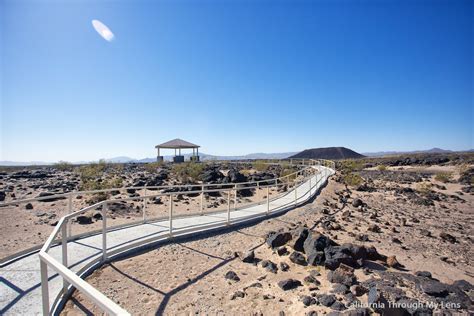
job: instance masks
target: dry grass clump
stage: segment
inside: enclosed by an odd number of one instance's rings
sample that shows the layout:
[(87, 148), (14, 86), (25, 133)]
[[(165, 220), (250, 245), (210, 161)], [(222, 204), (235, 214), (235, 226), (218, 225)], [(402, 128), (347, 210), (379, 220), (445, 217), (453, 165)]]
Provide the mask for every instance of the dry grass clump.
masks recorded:
[(202, 163), (190, 162), (184, 162), (186, 163), (181, 163), (173, 165), (173, 170), (176, 175), (176, 176), (182, 183), (195, 182), (199, 181), (201, 179), (201, 175), (203, 171), (204, 167)]
[(450, 182), (452, 180), (453, 174), (450, 172), (444, 172), (436, 174), (435, 179), (437, 181), (439, 181), (445, 183)]
[(145, 170), (149, 172), (150, 173), (157, 173), (160, 168), (164, 165), (164, 162), (152, 162), (144, 165)]
[(264, 162), (266, 161), (262, 160), (258, 160), (254, 162), (253, 161), (253, 165), (252, 163), (254, 169), (260, 172), (266, 171), (268, 169), (269, 165)]

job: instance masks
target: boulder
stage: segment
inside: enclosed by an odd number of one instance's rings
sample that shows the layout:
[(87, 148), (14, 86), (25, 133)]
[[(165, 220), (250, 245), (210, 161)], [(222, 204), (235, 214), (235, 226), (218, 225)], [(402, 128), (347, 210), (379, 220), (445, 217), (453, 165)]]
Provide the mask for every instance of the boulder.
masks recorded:
[(320, 283), (316, 278), (316, 277), (312, 275), (309, 275), (305, 277), (303, 281), (307, 284), (311, 284), (320, 285)]
[(334, 244), (327, 236), (320, 234), (314, 234), (316, 235), (312, 235), (308, 236), (304, 242), (303, 247), (304, 253), (308, 256), (309, 256), (313, 253), (319, 251), (323, 251), (328, 247)]
[(287, 248), (283, 246), (278, 248), (277, 249), (276, 251), (279, 256), (284, 256), (289, 254), (289, 252)]
[(270, 233), (266, 240), (267, 245), (273, 248), (279, 247), (285, 245), (285, 244), (292, 239), (291, 233), (287, 232), (282, 232), (278, 233)]
[(430, 279), (432, 278), (432, 274), (430, 272), (426, 271), (419, 271), (415, 272), (415, 275), (421, 277), (430, 278)]
[(88, 224), (92, 224), (92, 217), (84, 215), (79, 215), (81, 216), (77, 216), (76, 219), (77, 222), (82, 225)]
[(301, 282), (297, 280), (293, 279), (287, 279), (279, 282), (278, 281), (278, 286), (283, 290), (285, 291), (297, 288), (297, 287), (302, 286)]
[(350, 267), (346, 265), (342, 264), (336, 269), (336, 270), (328, 272), (327, 277), (328, 281), (332, 283), (336, 283), (346, 285), (348, 288), (356, 282), (356, 277), (354, 274), (354, 270)]
[(325, 260), (325, 255), (323, 251), (316, 251), (307, 256), (307, 263), (314, 266), (323, 265)]
[(241, 260), (243, 262), (247, 263), (251, 263), (255, 262), (255, 254), (253, 250), (250, 250), (243, 253), (239, 251), (238, 256)]
[(239, 280), (240, 282), (240, 279), (237, 274), (233, 271), (228, 271), (225, 275), (225, 279), (226, 279), (238, 282)]
[(301, 300), (305, 306), (308, 306), (313, 305), (317, 303), (317, 300), (314, 298), (310, 296), (306, 295), (301, 298)]
[(309, 229), (305, 227), (299, 227), (292, 232), (292, 239), (290, 245), (294, 250), (302, 252), (304, 251), (304, 243), (309, 235), (311, 233)]
[(364, 204), (362, 200), (358, 198), (357, 198), (353, 200), (352, 205), (352, 206), (358, 208), (356, 207), (363, 206), (363, 204)]
[(419, 283), (419, 289), (424, 293), (431, 296), (438, 297), (444, 297), (448, 295), (449, 294), (448, 287), (447, 285), (440, 282), (436, 280), (430, 279), (429, 279)]
[(244, 298), (245, 296), (245, 292), (238, 290), (240, 291), (237, 291), (231, 295), (230, 299), (233, 300), (237, 298)]
[(440, 234), (440, 238), (451, 243), (456, 243), (456, 241), (457, 241), (455, 237), (447, 233), (443, 232), (441, 233)]
[(290, 255), (289, 259), (294, 263), (300, 265), (307, 265), (306, 259), (305, 258), (303, 254), (299, 252), (295, 251)]
[(332, 294), (322, 294), (318, 296), (318, 300), (321, 305), (329, 307), (330, 306), (334, 304), (335, 301), (336, 303), (336, 296)]
[(280, 262), (280, 270), (284, 272), (288, 271), (290, 267), (289, 266), (288, 264), (284, 262)]
[(396, 256), (392, 255), (394, 256), (391, 256), (387, 257), (386, 262), (389, 267), (393, 268), (397, 268), (401, 266), (399, 262), (397, 261)]
[(273, 262), (269, 260), (264, 260), (262, 261), (261, 262), (261, 266), (267, 270), (268, 271), (276, 274), (278, 270), (278, 269), (277, 265)]
[(340, 264), (344, 264), (350, 266), (357, 266), (357, 260), (353, 257), (351, 252), (349, 248), (341, 246), (331, 246), (326, 248), (324, 252), (325, 256), (325, 260), (324, 264), (327, 269), (333, 270), (337, 269), (340, 265)]

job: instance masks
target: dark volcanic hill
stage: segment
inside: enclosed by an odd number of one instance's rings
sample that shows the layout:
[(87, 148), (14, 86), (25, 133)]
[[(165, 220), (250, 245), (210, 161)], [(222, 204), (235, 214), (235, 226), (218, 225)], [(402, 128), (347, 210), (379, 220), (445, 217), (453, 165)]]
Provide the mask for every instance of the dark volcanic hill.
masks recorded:
[(325, 148), (319, 148), (307, 149), (288, 158), (300, 158), (325, 159), (329, 159), (333, 160), (338, 159), (346, 159), (361, 158), (366, 157), (354, 151), (344, 147), (329, 147)]

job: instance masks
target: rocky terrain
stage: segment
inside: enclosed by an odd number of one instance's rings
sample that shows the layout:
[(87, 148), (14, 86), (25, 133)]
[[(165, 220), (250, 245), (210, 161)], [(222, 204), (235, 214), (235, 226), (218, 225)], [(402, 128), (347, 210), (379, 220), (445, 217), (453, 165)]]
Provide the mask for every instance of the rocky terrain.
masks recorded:
[[(105, 199), (117, 199), (108, 205), (108, 225), (112, 226), (131, 223), (143, 219), (144, 202), (139, 196), (171, 192), (183, 192), (176, 195), (174, 213), (178, 216), (198, 211), (200, 200), (199, 194), (188, 194), (188, 192), (201, 189), (201, 184), (215, 184), (212, 188), (220, 188), (237, 183), (251, 181), (263, 181), (294, 172), (298, 168), (291, 166), (269, 166), (258, 163), (217, 163), (173, 165), (169, 164), (107, 164), (103, 163), (81, 166), (15, 167), (5, 168), (0, 171), (0, 202), (13, 202), (25, 199), (41, 197), (45, 200), (0, 207), (0, 217), (9, 220), (0, 222), (2, 233), (0, 259), (29, 248), (43, 244), (60, 218), (68, 213), (68, 198), (47, 198), (51, 195), (86, 190), (121, 188), (107, 193), (74, 195), (71, 200), (73, 212)], [(102, 215), (99, 208), (77, 217), (71, 223), (72, 236), (102, 228)], [(146, 200), (147, 219), (168, 216), (167, 197), (156, 197)], [(262, 199), (267, 191), (253, 187), (239, 186), (237, 202), (240, 205)], [(218, 193), (205, 194), (205, 211), (215, 211), (226, 207), (227, 200)], [(187, 188), (155, 189), (152, 186), (177, 185), (190, 184)], [(129, 201), (120, 201), (120, 199), (134, 197), (138, 199)], [(148, 186), (148, 190), (131, 188)], [(276, 190), (271, 190), (270, 195), (277, 194)]]
[[(314, 201), (278, 217), (269, 219), (255, 225), (230, 231), (224, 234), (212, 235), (158, 247), (133, 257), (110, 263), (93, 273), (87, 280), (91, 284), (133, 314), (176, 314), (325, 315), (429, 315), (440, 313), (447, 315), (468, 315), (473, 313), (473, 243), (474, 201), (472, 188), (474, 176), (472, 156), (442, 162), (419, 160), (415, 163), (391, 164), (389, 160), (378, 160), (341, 162), (337, 174)], [(72, 315), (90, 312), (100, 315), (100, 310), (80, 294), (76, 292), (62, 313)]]

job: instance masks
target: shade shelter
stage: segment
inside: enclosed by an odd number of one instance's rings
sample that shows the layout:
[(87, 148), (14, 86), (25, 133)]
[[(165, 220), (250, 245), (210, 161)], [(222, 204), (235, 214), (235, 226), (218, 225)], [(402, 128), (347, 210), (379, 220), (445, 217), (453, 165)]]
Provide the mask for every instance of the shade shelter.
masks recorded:
[(174, 139), (159, 145), (155, 145), (155, 149), (156, 147), (158, 152), (157, 157), (157, 161), (163, 161), (163, 156), (160, 156), (160, 149), (175, 149), (175, 154), (173, 158), (173, 162), (184, 162), (184, 156), (181, 155), (181, 149), (192, 149), (193, 153), (189, 160), (194, 161), (199, 161), (199, 150), (198, 152), (200, 146), (180, 139)]

